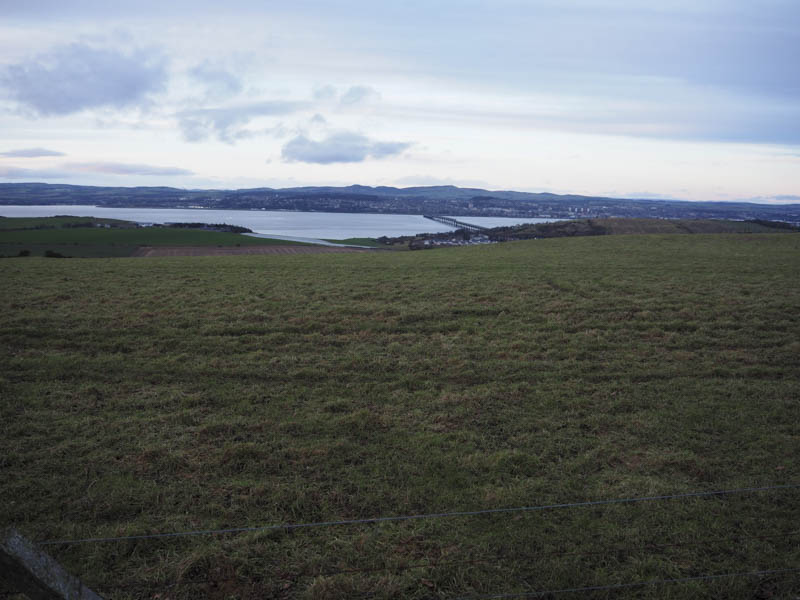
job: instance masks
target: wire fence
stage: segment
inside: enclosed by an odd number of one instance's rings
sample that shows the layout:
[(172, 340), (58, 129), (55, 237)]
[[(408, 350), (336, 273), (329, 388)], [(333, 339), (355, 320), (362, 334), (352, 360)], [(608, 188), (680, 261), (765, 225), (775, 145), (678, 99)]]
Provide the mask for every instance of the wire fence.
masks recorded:
[[(719, 497), (740, 494), (799, 489), (800, 484), (777, 485), (658, 495), (594, 500), (552, 504), (391, 516), (355, 519), (267, 525), (261, 526), (169, 532), (122, 536), (96, 537), (44, 541), (39, 545), (70, 545), (87, 543), (114, 542), (242, 533), (384, 523), (417, 520), (528, 512), (697, 498)], [(728, 546), (748, 540), (770, 540), (798, 538), (800, 531), (794, 530), (766, 535), (738, 535), (729, 537), (682, 540), (670, 543), (634, 545), (587, 550), (556, 549), (525, 554), (482, 556), (461, 560), (426, 561), (406, 564), (373, 566), (357, 568), (320, 569), (284, 575), (280, 580), (294, 582), (302, 578), (385, 572), (398, 573), (414, 569), (432, 569), (482, 564), (495, 564), (509, 559), (538, 561), (546, 557), (651, 553), (674, 548), (720, 544)], [(800, 568), (787, 567), (748, 571), (698, 575), (667, 579), (659, 579), (622, 583), (613, 583), (536, 591), (508, 592), (462, 596), (455, 600), (484, 600), (510, 598), (532, 598), (565, 594), (588, 594), (596, 592), (621, 590), (738, 578), (775, 576), (780, 577), (800, 572)], [(226, 582), (238, 582), (244, 585), (258, 585), (258, 580), (246, 580), (239, 576), (231, 576), (156, 582), (117, 583), (111, 589), (163, 589), (186, 585), (219, 585)], [(358, 598), (374, 598), (375, 594), (366, 594)]]
[[(800, 537), (800, 530), (767, 535), (741, 535), (723, 538), (711, 538), (662, 544), (645, 544), (630, 546), (618, 546), (587, 551), (575, 551), (562, 549), (524, 554), (515, 554), (513, 558), (517, 560), (540, 560), (544, 558), (573, 556), (577, 557), (631, 554), (675, 548), (729, 544), (758, 539), (762, 541)], [(501, 555), (494, 555), (462, 560), (427, 561), (402, 565), (387, 565), (375, 567), (329, 569), (285, 574), (281, 580), (296, 580), (304, 578), (329, 577), (365, 573), (399, 573), (410, 570), (485, 564), (495, 564), (510, 557)], [(177, 585), (199, 585), (243, 580), (241, 576), (185, 579), (175, 581), (122, 583), (113, 586), (119, 588), (154, 587), (173, 587)]]
[[(605, 584), (577, 587), (542, 590), (533, 590), (521, 592), (496, 593), (460, 596), (448, 596), (453, 600), (489, 600), (513, 598), (526, 598), (547, 597), (565, 594), (580, 594), (584, 596), (592, 592), (610, 591), (701, 582), (736, 578), (753, 577), (781, 576), (800, 573), (800, 568), (783, 568), (715, 574), (708, 574), (678, 578), (654, 579), (634, 582)], [(202, 580), (187, 580), (171, 583), (116, 585), (115, 589), (140, 589), (144, 588), (164, 590), (182, 585), (191, 585), (218, 584), (231, 581), (237, 581), (246, 582), (241, 578), (218, 578)], [(378, 594), (372, 593), (364, 593), (356, 595), (348, 595), (349, 600), (376, 598)]]
[(664, 495), (621, 498), (541, 505), (486, 509), (467, 511), (455, 511), (409, 515), (376, 517), (369, 518), (298, 523), (273, 524), (260, 526), (197, 530), (121, 536), (97, 537), (43, 541), (38, 545), (68, 545), (86, 543), (114, 542), (210, 535), (230, 534), (338, 526), (370, 524), (416, 520), (475, 516), (508, 513), (528, 512), (619, 504), (625, 504), (682, 499), (718, 496), (792, 489), (800, 488), (800, 484), (786, 484), (769, 486), (683, 493)]

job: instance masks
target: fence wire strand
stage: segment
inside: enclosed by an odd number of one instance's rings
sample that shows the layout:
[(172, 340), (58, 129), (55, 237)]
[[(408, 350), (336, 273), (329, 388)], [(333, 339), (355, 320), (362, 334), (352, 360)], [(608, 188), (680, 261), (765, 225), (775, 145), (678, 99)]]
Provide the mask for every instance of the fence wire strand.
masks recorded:
[[(635, 546), (614, 547), (588, 551), (579, 551), (557, 550), (535, 553), (527, 555), (479, 557), (472, 559), (456, 561), (432, 561), (402, 565), (375, 567), (334, 569), (316, 572), (305, 572), (295, 573), (279, 578), (282, 581), (294, 581), (305, 578), (328, 577), (362, 573), (385, 572), (399, 573), (407, 570), (493, 563), (513, 559), (533, 560), (552, 556), (591, 556), (630, 553), (652, 550), (661, 550), (671, 548), (733, 543), (748, 540), (767, 540), (796, 537), (800, 534), (800, 530), (768, 535), (740, 535), (724, 538), (705, 539), (664, 544), (646, 544)], [(165, 587), (174, 587), (180, 585), (199, 585), (235, 581), (246, 582), (242, 576), (235, 576), (194, 579), (184, 579), (179, 581), (147, 582), (135, 582), (116, 585), (112, 588)]]
[(428, 519), (460, 517), (507, 513), (540, 511), (593, 506), (597, 506), (705, 497), (779, 490), (796, 489), (800, 484), (768, 486), (651, 496), (610, 499), (532, 506), (486, 509), (467, 511), (458, 511), (358, 519), (286, 524), (278, 524), (259, 526), (200, 530), (121, 536), (80, 538), (39, 542), (39, 545), (68, 545), (86, 543), (111, 542), (210, 535), (231, 534), (280, 530), (288, 531), (296, 529), (393, 522)]

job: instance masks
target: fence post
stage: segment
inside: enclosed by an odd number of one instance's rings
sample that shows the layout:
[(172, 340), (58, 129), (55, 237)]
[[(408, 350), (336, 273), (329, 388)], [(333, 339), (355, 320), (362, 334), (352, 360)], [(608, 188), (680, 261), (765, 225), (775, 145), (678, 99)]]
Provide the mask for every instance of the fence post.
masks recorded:
[(42, 551), (12, 528), (0, 531), (0, 580), (10, 592), (24, 594), (32, 600), (103, 600), (100, 596), (82, 584), (78, 578), (71, 575), (54, 559)]

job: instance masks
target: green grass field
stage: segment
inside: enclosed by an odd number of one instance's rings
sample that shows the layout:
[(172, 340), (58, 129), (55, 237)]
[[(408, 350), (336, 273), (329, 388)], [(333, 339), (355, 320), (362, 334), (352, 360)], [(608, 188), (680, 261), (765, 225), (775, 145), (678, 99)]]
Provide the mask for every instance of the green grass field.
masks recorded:
[[(35, 541), (112, 536), (523, 506), (800, 482), (800, 235), (586, 236), (424, 252), (195, 258), (51, 260), (34, 258), (0, 261), (0, 526), (13, 525)], [(97, 592), (114, 599), (151, 598), (459, 598), (789, 568), (800, 566), (800, 489), (748, 494), (569, 509), (224, 535), (46, 546), (49, 551)], [(795, 573), (619, 589), (611, 593), (557, 595), (561, 598), (792, 598), (800, 594), (800, 577)]]
[(55, 217), (8, 217), (0, 216), (0, 230), (23, 229), (40, 228), (44, 227), (51, 228), (59, 228), (80, 223), (94, 223), (111, 224), (119, 226), (124, 225), (129, 225), (130, 222), (115, 219), (91, 217), (69, 216), (68, 215)]
[(712, 234), (735, 233), (787, 233), (800, 231), (800, 229), (787, 223), (764, 221), (745, 221), (698, 219), (606, 218), (565, 220), (490, 229), (489, 234), (502, 239), (507, 236), (518, 239), (548, 238), (580, 236), (650, 234)]
[(0, 218), (0, 256), (15, 257), (22, 251), (28, 251), (31, 256), (43, 256), (49, 250), (67, 257), (112, 257), (131, 256), (139, 246), (246, 246), (269, 245), (305, 245), (304, 243), (264, 238), (256, 238), (238, 234), (224, 232), (164, 227), (124, 228), (69, 227), (69, 223), (82, 222), (115, 223), (119, 224), (126, 222), (86, 217), (54, 217), (50, 218)]
[(685, 234), (714, 233), (771, 233), (791, 231), (784, 228), (786, 224), (780, 223), (773, 225), (750, 221), (715, 220), (709, 219), (676, 219), (610, 218), (608, 219), (592, 219), (593, 222), (606, 229), (608, 233), (613, 235), (667, 233)]
[(372, 247), (386, 247), (386, 245), (380, 243), (374, 238), (362, 237), (360, 238), (332, 239), (324, 240), (327, 241), (347, 245), (369, 246)]

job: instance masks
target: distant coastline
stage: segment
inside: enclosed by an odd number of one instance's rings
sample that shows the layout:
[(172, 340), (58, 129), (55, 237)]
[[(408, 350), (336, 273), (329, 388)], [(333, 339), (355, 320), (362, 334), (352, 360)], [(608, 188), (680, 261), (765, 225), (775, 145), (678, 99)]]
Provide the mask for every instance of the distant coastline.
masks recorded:
[[(13, 217), (40, 217), (64, 215), (117, 219), (141, 223), (210, 222), (246, 227), (259, 234), (270, 234), (301, 238), (334, 239), (387, 236), (392, 237), (425, 233), (432, 234), (449, 231), (453, 228), (429, 220), (420, 215), (360, 213), (333, 213), (317, 211), (282, 211), (227, 209), (142, 208), (131, 208), (85, 205), (0, 205), (0, 216)], [(542, 221), (530, 218), (492, 218), (488, 220), (478, 217), (478, 224), (489, 226), (512, 225)]]
[(694, 202), (677, 200), (627, 199), (587, 196), (488, 190), (450, 186), (411, 187), (407, 188), (354, 186), (340, 187), (261, 188), (230, 190), (189, 190), (166, 187), (105, 187), (36, 183), (1, 183), (0, 188), (0, 205), (93, 205), (106, 208), (146, 208), (151, 209), (279, 211), (364, 214), (427, 215), (558, 219), (573, 218), (656, 218), (753, 220), (759, 219), (800, 223), (800, 204), (779, 205), (736, 202)]

